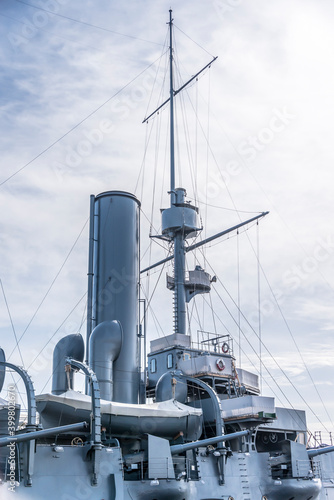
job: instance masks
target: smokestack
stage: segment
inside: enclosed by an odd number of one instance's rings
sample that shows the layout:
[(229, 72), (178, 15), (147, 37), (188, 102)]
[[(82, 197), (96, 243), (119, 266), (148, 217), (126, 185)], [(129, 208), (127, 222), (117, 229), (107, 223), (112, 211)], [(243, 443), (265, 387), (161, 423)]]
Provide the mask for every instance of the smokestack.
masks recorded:
[[(89, 262), (87, 340), (87, 350), (91, 349), (89, 339), (93, 329), (102, 323), (116, 321), (120, 323), (122, 332), (122, 343), (120, 351), (112, 365), (113, 393), (113, 401), (128, 403), (137, 403), (139, 392), (138, 349), (138, 298), (139, 276), (139, 212), (140, 204), (136, 197), (130, 193), (117, 191), (110, 191), (91, 198), (91, 218)], [(96, 366), (98, 360), (92, 358), (88, 351), (87, 356), (91, 367)], [(109, 370), (109, 366), (105, 359), (105, 369)], [(105, 392), (110, 394), (110, 386)]]

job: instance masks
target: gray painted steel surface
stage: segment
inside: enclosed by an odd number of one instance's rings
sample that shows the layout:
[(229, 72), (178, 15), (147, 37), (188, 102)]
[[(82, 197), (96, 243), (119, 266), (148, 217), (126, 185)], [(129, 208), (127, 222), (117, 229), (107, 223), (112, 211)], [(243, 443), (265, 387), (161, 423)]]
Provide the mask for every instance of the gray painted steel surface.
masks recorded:
[(94, 233), (95, 239), (93, 262), (93, 314), (96, 326), (105, 321), (116, 320), (120, 322), (123, 332), (122, 350), (113, 365), (113, 378), (114, 384), (113, 397), (115, 401), (127, 403), (138, 403), (139, 385), (138, 360), (138, 301), (139, 267), (139, 210), (140, 204), (136, 197), (126, 192), (110, 191), (96, 196), (95, 201)]
[(74, 371), (65, 372), (66, 357), (71, 357), (79, 361), (83, 361), (84, 357), (84, 342), (82, 336), (79, 334), (71, 334), (59, 340), (54, 349), (53, 356), (52, 381), (52, 393), (57, 394), (61, 394), (69, 389), (73, 388)]
[(122, 329), (120, 323), (117, 321), (104, 321), (95, 327), (90, 337), (89, 348), (89, 365), (96, 374), (99, 384), (101, 399), (112, 401), (113, 399), (113, 363), (118, 356), (120, 352), (122, 344)]
[[(28, 401), (28, 423), (24, 435), (14, 441), (11, 435), (0, 438), (3, 445), (0, 457), (0, 500), (12, 499), (14, 490), (19, 500), (251, 500), (333, 500), (334, 462), (332, 447), (319, 453), (308, 451), (302, 439), (307, 434), (304, 412), (275, 408), (273, 399), (254, 396), (258, 391), (258, 379), (244, 370), (240, 376), (244, 383), (243, 391), (237, 389), (234, 381), (235, 369), (231, 358), (218, 354), (202, 356), (204, 347), (192, 348), (186, 334), (185, 293), (191, 284), (194, 293), (209, 292), (209, 276), (205, 273), (185, 282), (185, 253), (214, 239), (217, 235), (185, 248), (185, 239), (196, 226), (196, 208), (185, 204), (185, 189), (175, 187), (173, 99), (176, 93), (173, 89), (172, 63), (170, 73), (171, 207), (163, 213), (163, 232), (174, 240), (174, 280), (171, 287), (175, 294), (175, 333), (163, 342), (155, 340), (149, 363), (155, 365), (149, 388), (153, 393), (159, 376), (158, 399), (172, 396), (171, 400), (158, 403), (138, 405), (139, 385), (138, 358), (139, 201), (129, 193), (113, 191), (91, 197), (91, 209), (88, 300), (87, 356), (90, 366), (77, 360), (83, 356), (81, 339), (74, 335), (61, 340), (55, 347), (53, 393), (36, 397), (42, 424), (56, 428), (34, 432), (36, 411), (34, 390), (30, 379), (24, 370), (5, 363), (20, 374), (26, 386)], [(90, 386), (91, 396), (71, 390), (65, 392), (71, 372), (64, 370), (64, 363), (84, 371)], [(177, 366), (177, 360), (183, 359), (183, 372), (192, 362), (192, 357), (199, 362), (198, 366), (190, 366), (190, 373), (165, 372)], [(170, 63), (173, 61), (172, 36), (173, 18), (170, 9)], [(83, 417), (91, 422), (89, 430), (76, 429)], [(219, 377), (213, 361), (227, 374)], [(177, 398), (187, 401), (200, 409), (178, 403)], [(7, 404), (0, 401), (0, 410), (4, 411)], [(179, 390), (175, 387), (183, 381), (185, 385)], [(102, 394), (108, 401), (100, 400), (100, 384)], [(74, 422), (68, 427), (58, 425)], [(8, 425), (0, 418), (0, 425)], [(0, 387), (3, 378), (0, 371)]]

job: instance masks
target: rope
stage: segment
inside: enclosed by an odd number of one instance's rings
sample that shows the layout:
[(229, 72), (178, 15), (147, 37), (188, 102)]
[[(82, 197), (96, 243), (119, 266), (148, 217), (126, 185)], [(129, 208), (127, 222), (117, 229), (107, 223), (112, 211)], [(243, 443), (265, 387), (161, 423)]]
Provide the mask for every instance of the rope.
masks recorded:
[[(314, 416), (324, 428), (328, 432), (329, 432), (324, 423), (320, 420), (318, 416), (310, 406), (300, 392), (293, 383), (292, 381), (278, 363), (272, 354), (266, 346), (261, 339), (261, 345), (269, 355), (279, 370), (284, 376), (297, 393), (307, 407)], [(278, 384), (274, 376), (273, 377), (265, 364), (261, 360), (261, 365), (263, 366), (270, 377), (293, 409), (294, 407), (286, 395)], [(216, 289), (215, 288), (216, 293), (234, 322), (237, 323), (237, 322)], [(248, 325), (258, 338), (260, 342), (259, 336), (247, 319), (241, 310), (241, 315)], [(231, 295), (221, 281), (218, 279), (233, 304), (237, 307), (237, 305)], [(244, 337), (256, 355), (258, 358), (259, 356), (256, 351), (243, 331), (241, 330)], [(208, 263), (213, 273), (214, 273), (212, 266)]]
[(12, 352), (17, 348), (19, 352), (20, 357), (23, 368), (24, 368), (24, 363), (22, 354), (20, 349), (19, 344), (20, 339), (17, 338), (16, 332), (12, 318), (7, 300), (5, 292), (2, 281), (1, 277), (0, 279), (0, 283), (3, 295), (7, 310), (14, 335), (16, 344), (13, 351)]
[(257, 220), (257, 267), (258, 289), (258, 318), (259, 340), (259, 349), (260, 371), (260, 390), (262, 394), (262, 340), (261, 317), (261, 299), (260, 276), (260, 263), (259, 230), (259, 225)]
[(27, 163), (21, 167), (12, 174), (10, 176), (0, 183), (0, 187), (2, 186), (19, 173), (34, 162), (34, 161), (40, 157), (76, 129), (113, 99), (122, 92), (136, 80), (152, 66), (161, 58), (159, 57), (138, 74), (130, 81), (126, 84), (114, 94), (103, 103), (81, 120), (75, 125), (65, 133), (38, 154)]
[(130, 35), (121, 33), (119, 32), (102, 27), (86, 22), (75, 19), (68, 16), (62, 15), (53, 11), (48, 10), (31, 4), (22, 0), (16, 0), (16, 2), (23, 4), (35, 9), (46, 12), (55, 16), (72, 21), (76, 23), (91, 27), (114, 34), (132, 39), (137, 40), (156, 45), (162, 45), (159, 43), (155, 42)]
[(241, 312), (240, 303), (240, 258), (239, 237), (239, 230), (237, 230), (237, 239), (236, 237), (237, 245), (237, 286), (238, 292), (237, 290), (238, 312), (238, 332), (239, 354), (239, 359), (240, 369), (242, 365), (241, 350), (241, 317), (240, 310)]
[(65, 259), (56, 275), (52, 281), (44, 296), (41, 301), (36, 310), (25, 329), (21, 335), (17, 342), (17, 346), (16, 345), (10, 354), (8, 360), (9, 360), (21, 340), (27, 331), (32, 322), (33, 321), (42, 305), (50, 292), (55, 282), (59, 276), (66, 263), (70, 256), (79, 239), (85, 228), (88, 222), (88, 219), (87, 219), (79, 233), (79, 234), (73, 244)]

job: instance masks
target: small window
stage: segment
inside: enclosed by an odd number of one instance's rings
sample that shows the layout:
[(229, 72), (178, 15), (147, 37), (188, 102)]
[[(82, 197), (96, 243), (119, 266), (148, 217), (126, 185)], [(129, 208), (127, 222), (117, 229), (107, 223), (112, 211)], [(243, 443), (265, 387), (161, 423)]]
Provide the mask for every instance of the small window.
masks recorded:
[(183, 354), (183, 360), (190, 360), (191, 358), (191, 357), (190, 353), (187, 353), (187, 352)]
[(157, 365), (156, 360), (157, 359), (153, 358), (151, 360), (151, 373), (155, 373), (157, 370)]
[(171, 353), (167, 355), (167, 369), (169, 369), (173, 367), (173, 354)]
[(305, 437), (305, 433), (303, 432), (297, 432), (297, 435), (295, 439), (296, 442), (300, 443), (305, 445), (306, 442)]

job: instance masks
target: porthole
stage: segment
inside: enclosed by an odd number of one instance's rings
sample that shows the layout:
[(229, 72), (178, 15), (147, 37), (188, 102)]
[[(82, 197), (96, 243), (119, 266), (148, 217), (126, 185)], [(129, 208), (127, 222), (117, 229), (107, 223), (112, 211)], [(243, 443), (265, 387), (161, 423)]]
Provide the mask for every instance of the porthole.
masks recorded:
[(157, 365), (156, 360), (157, 359), (153, 358), (151, 360), (151, 373), (155, 373), (157, 370)]
[(171, 353), (167, 355), (167, 369), (173, 368), (173, 354)]

